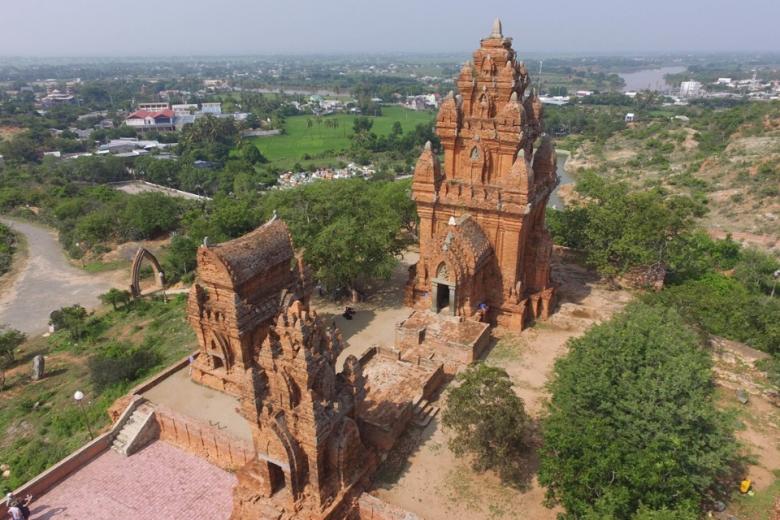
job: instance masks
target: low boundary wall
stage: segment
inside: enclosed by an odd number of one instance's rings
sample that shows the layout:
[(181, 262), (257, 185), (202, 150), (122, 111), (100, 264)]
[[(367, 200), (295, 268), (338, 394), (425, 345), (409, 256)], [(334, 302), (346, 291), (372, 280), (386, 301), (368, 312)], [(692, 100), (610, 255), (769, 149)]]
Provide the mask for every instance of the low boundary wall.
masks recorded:
[(155, 405), (155, 417), (159, 427), (159, 439), (205, 459), (223, 469), (231, 471), (236, 471), (254, 458), (254, 448), (251, 444), (227, 434), (219, 432), (209, 425), (180, 414), (160, 405)]

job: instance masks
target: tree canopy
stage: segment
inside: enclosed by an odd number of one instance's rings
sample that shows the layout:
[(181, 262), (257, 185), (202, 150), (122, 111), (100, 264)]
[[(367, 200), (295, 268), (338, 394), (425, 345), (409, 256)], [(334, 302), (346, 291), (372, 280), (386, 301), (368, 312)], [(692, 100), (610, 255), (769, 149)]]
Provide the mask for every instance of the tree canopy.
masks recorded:
[(698, 511), (702, 503), (718, 497), (723, 483), (735, 466), (737, 446), (729, 418), (714, 406), (711, 361), (695, 333), (688, 328), (674, 310), (643, 304), (634, 304), (609, 322), (592, 328), (584, 336), (571, 340), (569, 354), (556, 363), (550, 387), (552, 397), (542, 424), (544, 439), (538, 480), (548, 488), (548, 498), (563, 505), (567, 512), (566, 518), (603, 518), (630, 519), (643, 507), (659, 513), (652, 515), (647, 511), (639, 518), (670, 518), (661, 514), (664, 508), (674, 511)]
[(633, 267), (668, 262), (672, 245), (692, 229), (693, 219), (703, 211), (693, 200), (687, 197), (666, 194), (660, 189), (634, 190), (626, 183), (607, 180), (592, 172), (584, 172), (578, 181), (575, 188), (584, 201), (560, 212), (552, 211), (549, 225), (556, 241), (567, 246), (582, 249), (587, 253), (587, 262), (606, 275), (621, 274)]

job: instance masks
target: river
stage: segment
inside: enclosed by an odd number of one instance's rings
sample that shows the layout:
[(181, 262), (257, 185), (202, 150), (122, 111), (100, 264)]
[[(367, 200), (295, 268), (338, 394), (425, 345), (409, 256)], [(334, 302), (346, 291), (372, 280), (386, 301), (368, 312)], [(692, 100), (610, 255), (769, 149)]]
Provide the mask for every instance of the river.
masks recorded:
[(559, 150), (557, 152), (557, 162), (556, 169), (560, 180), (558, 185), (551, 195), (548, 204), (548, 208), (559, 209), (563, 209), (564, 204), (558, 193), (560, 187), (565, 184), (569, 184), (574, 182), (574, 179), (566, 172), (565, 163), (569, 156), (567, 152)]
[(66, 258), (54, 231), (39, 225), (3, 217), (0, 221), (25, 236), (28, 252), (26, 261), (20, 272), (8, 283), (0, 296), (0, 326), (4, 325), (29, 334), (37, 334), (45, 331), (48, 325), (49, 315), (52, 311), (68, 305), (79, 304), (89, 309), (99, 306), (99, 295), (105, 293), (112, 287), (125, 288), (121, 281), (123, 273), (103, 273), (89, 274), (71, 265)]
[(625, 81), (624, 92), (631, 91), (649, 90), (667, 92), (674, 88), (674, 87), (666, 82), (664, 78), (665, 74), (673, 74), (685, 71), (687, 67), (681, 66), (669, 66), (652, 69), (647, 69), (624, 73), (619, 73), (619, 76)]

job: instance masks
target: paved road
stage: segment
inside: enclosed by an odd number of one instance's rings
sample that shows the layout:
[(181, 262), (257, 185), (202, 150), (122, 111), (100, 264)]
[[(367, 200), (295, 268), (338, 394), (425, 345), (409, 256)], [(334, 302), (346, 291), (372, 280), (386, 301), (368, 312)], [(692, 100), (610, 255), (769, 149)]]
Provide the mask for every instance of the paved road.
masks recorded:
[(28, 256), (26, 264), (10, 286), (0, 294), (0, 324), (15, 328), (29, 334), (43, 333), (47, 328), (49, 312), (65, 306), (78, 303), (89, 309), (96, 307), (99, 303), (98, 296), (114, 286), (120, 287), (119, 283), (111, 283), (111, 275), (94, 275), (88, 274), (70, 265), (66, 259), (57, 238), (56, 233), (42, 226), (0, 217), (1, 222), (26, 236), (28, 248)]

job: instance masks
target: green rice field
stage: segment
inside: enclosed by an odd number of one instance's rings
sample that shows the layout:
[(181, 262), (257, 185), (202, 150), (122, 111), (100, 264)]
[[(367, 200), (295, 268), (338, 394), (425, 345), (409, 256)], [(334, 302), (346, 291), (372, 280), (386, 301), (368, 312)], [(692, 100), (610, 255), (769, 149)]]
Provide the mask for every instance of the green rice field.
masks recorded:
[[(339, 114), (320, 117), (321, 123), (317, 123), (317, 117), (306, 115), (288, 117), (285, 124), (285, 135), (254, 138), (252, 141), (269, 160), (273, 165), (283, 168), (287, 168), (298, 162), (305, 164), (317, 159), (334, 158), (340, 155), (349, 148), (353, 122), (356, 116), (349, 114)], [(401, 107), (382, 107), (383, 116), (371, 117), (374, 123), (371, 131), (378, 135), (388, 135), (397, 120), (401, 123), (404, 132), (411, 131), (419, 124), (432, 122), (435, 113), (409, 110)], [(337, 127), (326, 126), (325, 120), (337, 120)], [(308, 127), (307, 120), (313, 121), (312, 127)]]

